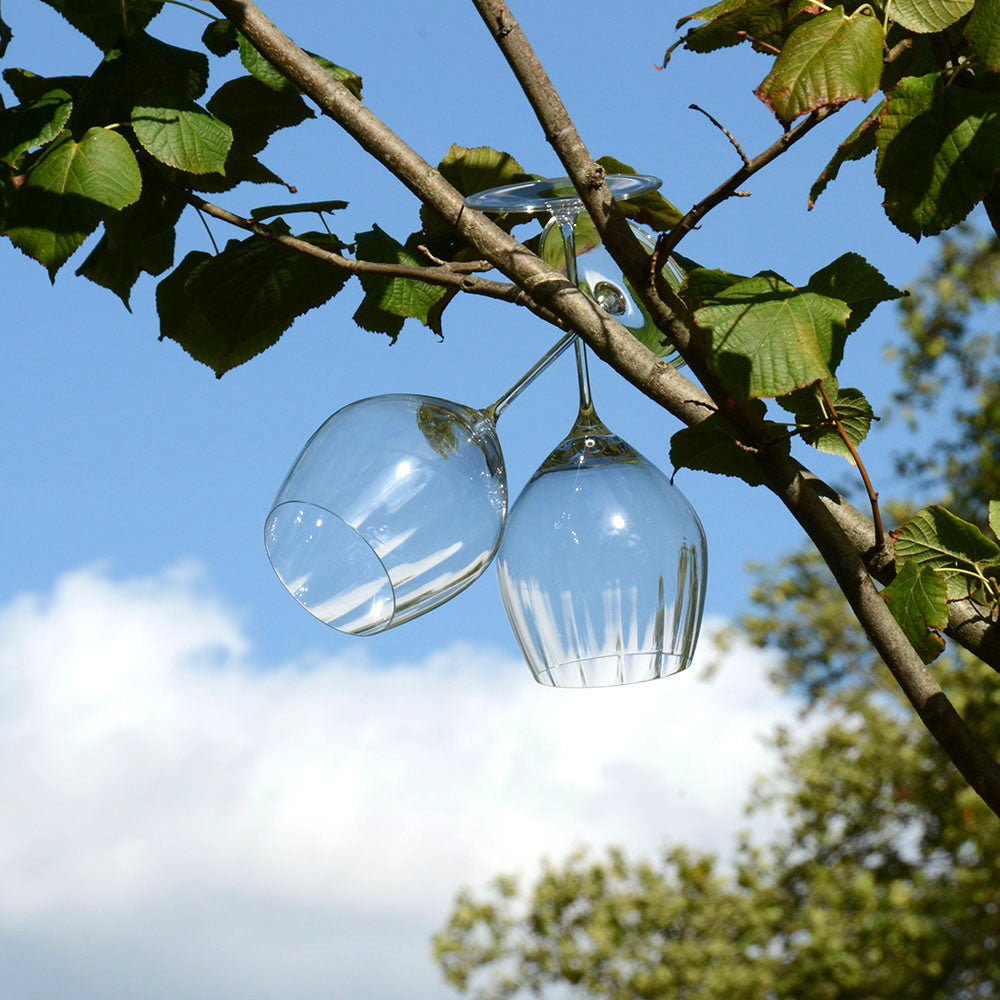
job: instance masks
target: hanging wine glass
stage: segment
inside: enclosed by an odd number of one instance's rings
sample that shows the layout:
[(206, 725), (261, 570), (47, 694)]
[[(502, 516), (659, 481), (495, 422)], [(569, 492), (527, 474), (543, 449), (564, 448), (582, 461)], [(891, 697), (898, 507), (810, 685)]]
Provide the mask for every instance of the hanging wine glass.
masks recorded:
[[(584, 345), (576, 340), (579, 410), (570, 432), (542, 464), (512, 508), (497, 562), (500, 589), (512, 630), (537, 681), (554, 687), (584, 687), (631, 683), (683, 671), (693, 657), (704, 604), (707, 549), (703, 528), (691, 505), (661, 471), (599, 421), (592, 402)], [(559, 253), (546, 249), (560, 233), (563, 265), (570, 281), (581, 286), (617, 319), (627, 318), (647, 339), (658, 334), (610, 258), (591, 268), (585, 256), (597, 250), (596, 233), (578, 247), (576, 241), (583, 202), (565, 193), (564, 181), (515, 186), (475, 197), (489, 205), (505, 201), (523, 212), (530, 197), (554, 216), (542, 237), (542, 253), (550, 260)], [(553, 189), (566, 195), (554, 199)]]
[(354, 402), (333, 414), (308, 440), (279, 489), (265, 524), (265, 549), (278, 578), (293, 597), (316, 618), (343, 632), (369, 636), (403, 623), (443, 603), (473, 582), (494, 558), (503, 530), (507, 508), (506, 475), (495, 423), (504, 408), (575, 340), (569, 333), (493, 404), (480, 410), (435, 397), (405, 394), (382, 395)]

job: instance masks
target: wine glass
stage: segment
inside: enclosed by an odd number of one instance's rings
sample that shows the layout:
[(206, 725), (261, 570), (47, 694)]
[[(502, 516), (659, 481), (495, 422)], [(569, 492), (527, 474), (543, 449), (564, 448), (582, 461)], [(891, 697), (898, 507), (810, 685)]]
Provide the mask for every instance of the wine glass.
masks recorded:
[(491, 406), (477, 409), (439, 398), (412, 394), (381, 395), (351, 403), (330, 416), (306, 443), (278, 491), (265, 524), (265, 550), (280, 581), (299, 604), (324, 623), (351, 635), (372, 635), (410, 620), (444, 602), (472, 583), (495, 557), (508, 508), (504, 461), (495, 425), (503, 409), (572, 343), (576, 336), (568, 333)]
[[(508, 618), (526, 660), (539, 683), (556, 687), (588, 687), (630, 683), (666, 676), (687, 668), (694, 654), (704, 605), (707, 547), (703, 528), (691, 504), (661, 471), (599, 420), (592, 401), (584, 344), (576, 340), (579, 410), (570, 432), (540, 466), (512, 508), (497, 561), (498, 581)], [(560, 249), (566, 275), (621, 321), (625, 320), (651, 348), (664, 347), (658, 333), (611, 259), (586, 258), (600, 248), (595, 232), (579, 244), (582, 202), (571, 195), (552, 197), (552, 190), (565, 194), (564, 180), (512, 186), (503, 196), (486, 192), (488, 205), (522, 196), (516, 210), (525, 211), (524, 197), (536, 196), (554, 216), (542, 236), (541, 254), (557, 266)], [(640, 185), (657, 179), (635, 175)], [(614, 193), (619, 179), (607, 178)]]

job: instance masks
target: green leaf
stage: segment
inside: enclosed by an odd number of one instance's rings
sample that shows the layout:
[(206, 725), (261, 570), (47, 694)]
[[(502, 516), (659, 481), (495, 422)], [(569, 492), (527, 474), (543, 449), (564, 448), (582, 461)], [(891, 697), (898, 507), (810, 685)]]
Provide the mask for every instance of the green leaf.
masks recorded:
[(53, 90), (64, 90), (75, 100), (82, 87), (89, 82), (89, 77), (79, 76), (44, 77), (22, 68), (11, 67), (3, 70), (2, 76), (22, 104), (30, 104), (40, 99)]
[(838, 176), (840, 168), (845, 162), (861, 160), (876, 151), (876, 128), (879, 117), (885, 105), (884, 99), (851, 133), (838, 147), (835, 153), (810, 189), (808, 207), (811, 210), (819, 196), (832, 181)]
[(933, 235), (962, 221), (991, 188), (1000, 158), (1000, 94), (988, 91), (974, 91), (956, 84), (946, 86), (938, 73), (905, 78), (887, 95), (886, 106), (877, 134), (878, 154), (875, 173), (886, 194), (884, 207), (891, 221), (901, 230), (918, 240), (923, 235)]
[(841, 6), (818, 16), (797, 28), (786, 41), (772, 68), (754, 93), (772, 110), (779, 121), (786, 125), (798, 117), (823, 107), (839, 106), (851, 100), (868, 98), (879, 89), (882, 67), (883, 28), (869, 6), (864, 5), (848, 18)]
[(95, 42), (102, 50), (107, 51), (120, 37), (142, 30), (162, 8), (162, 0), (43, 0), (58, 12), (74, 27)]
[[(465, 147), (453, 143), (437, 167), (440, 174), (464, 196), (502, 185), (534, 180), (511, 154), (486, 147)], [(425, 243), (437, 257), (452, 260), (465, 246), (450, 223), (434, 210), (425, 205), (419, 211)], [(490, 217), (496, 224), (509, 233), (515, 225), (529, 221), (531, 216), (523, 214), (509, 214)]]
[(9, 44), (13, 36), (11, 28), (0, 17), (0, 59), (5, 55)]
[[(156, 296), (162, 336), (176, 341), (194, 358), (212, 368), (219, 377), (273, 345), (298, 316), (326, 302), (341, 289), (349, 276), (332, 266), (256, 235), (242, 241), (230, 241), (222, 252), (214, 256), (199, 251), (191, 252), (158, 286)], [(334, 241), (324, 234), (305, 233), (300, 238), (330, 250)]]
[(975, 0), (891, 0), (889, 7), (889, 18), (908, 30), (918, 33), (940, 32), (972, 10)]
[(850, 311), (846, 303), (809, 291), (798, 290), (776, 275), (761, 274), (732, 285), (718, 293), (695, 313), (695, 321), (710, 333), (710, 364), (735, 398), (757, 398), (783, 395), (831, 375), (828, 365), (832, 343), (846, 323)]
[(391, 342), (395, 342), (404, 325), (404, 319), (380, 308), (375, 301), (365, 297), (353, 315), (354, 322), (363, 329), (369, 332), (385, 334), (391, 338)]
[(94, 127), (87, 132), (78, 144), (66, 130), (44, 149), (28, 169), (23, 184), (9, 200), (8, 238), (24, 252), (46, 266), (52, 279), (61, 266), (110, 211), (120, 209), (135, 202), (141, 196), (142, 180), (136, 159), (126, 140), (115, 132)]
[(295, 91), (277, 92), (252, 76), (242, 76), (224, 83), (208, 101), (206, 107), (211, 114), (229, 125), (233, 132), (235, 149), (241, 153), (253, 154), (262, 150), (275, 132), (286, 128), (293, 127), (314, 116), (313, 112)]
[(259, 183), (286, 183), (256, 159), (255, 154), (264, 148), (275, 131), (294, 126), (315, 115), (295, 90), (276, 92), (252, 76), (242, 76), (223, 84), (207, 102), (207, 110), (216, 118), (226, 123), (232, 129), (233, 139), (222, 173), (194, 175), (184, 178), (184, 183), (197, 190), (225, 191), (244, 181)]
[[(686, 468), (739, 478), (753, 486), (767, 484), (750, 448), (739, 440), (739, 431), (719, 413), (715, 413), (695, 426), (683, 428), (672, 436), (670, 446), (670, 460), (675, 468)], [(763, 425), (773, 432), (771, 448), (786, 456), (790, 452), (790, 440), (785, 427), (766, 420)], [(762, 418), (766, 410), (764, 403), (754, 402)]]
[[(265, 59), (243, 35), (238, 33), (237, 37), (241, 62), (249, 73), (274, 90), (298, 92), (297, 88)], [(361, 99), (362, 93), (362, 79), (358, 74), (314, 53), (306, 52), (316, 62), (336, 79), (344, 84), (356, 98)]]
[[(814, 274), (806, 286), (811, 291), (846, 302), (851, 311), (846, 326), (846, 334), (852, 334), (880, 303), (904, 297), (906, 293), (889, 284), (878, 270), (859, 254), (847, 252)], [(831, 370), (836, 370), (842, 358), (843, 342), (835, 340), (829, 362)]]
[(238, 48), (237, 33), (231, 22), (223, 18), (219, 18), (212, 21), (204, 31), (202, 35), (202, 41), (206, 48), (216, 56), (222, 57)]
[(687, 271), (678, 293), (692, 312), (711, 302), (726, 289), (738, 283), (749, 279), (745, 276), (718, 269), (696, 267)]
[(1000, 71), (1000, 0), (977, 0), (974, 10), (965, 30), (965, 34), (970, 44), (975, 61), (986, 70), (995, 73)]
[(736, 45), (749, 40), (758, 51), (771, 51), (768, 46), (780, 49), (790, 31), (801, 22), (802, 11), (810, 7), (808, 0), (794, 0), (790, 4), (778, 0), (723, 0), (677, 21), (678, 28), (691, 19), (706, 20), (705, 25), (690, 29), (681, 40), (686, 49), (702, 53)]
[(76, 273), (116, 293), (128, 309), (131, 289), (142, 272), (156, 276), (168, 269), (174, 261), (175, 226), (186, 204), (177, 192), (157, 183), (154, 178), (145, 177), (141, 198), (134, 204), (107, 218), (104, 224), (104, 234)]
[(982, 585), (975, 575), (1000, 564), (1000, 546), (986, 536), (974, 525), (958, 517), (943, 507), (935, 505), (922, 510), (896, 533), (895, 558), (900, 563), (912, 562), (933, 567), (946, 581), (949, 600), (958, 600), (974, 595)]
[[(368, 304), (386, 313), (403, 318), (414, 317), (427, 326), (430, 309), (446, 294), (446, 288), (413, 279), (397, 277), (389, 278), (362, 274), (360, 279)], [(422, 262), (404, 246), (376, 226), (372, 230), (357, 234), (355, 238), (358, 259), (374, 262), (421, 266)], [(376, 317), (376, 313), (364, 312), (363, 317)]]
[[(804, 441), (822, 452), (842, 456), (854, 465), (850, 448), (846, 445), (832, 421), (834, 413), (829, 408), (818, 386), (807, 386), (788, 395), (778, 398), (777, 403), (796, 416), (796, 424)], [(821, 383), (848, 438), (855, 448), (867, 437), (873, 417), (872, 408), (860, 390), (852, 388), (840, 388), (835, 378), (831, 378)]]
[(989, 525), (995, 537), (1000, 540), (1000, 501), (996, 500), (990, 500), (988, 508)]
[(233, 132), (229, 125), (192, 102), (187, 102), (165, 93), (149, 97), (150, 103), (133, 108), (131, 118), (136, 137), (147, 153), (164, 164), (193, 174), (222, 173), (233, 139)]
[(255, 220), (261, 221), (281, 215), (293, 213), (312, 212), (324, 213), (343, 209), (348, 207), (348, 202), (340, 200), (329, 200), (312, 202), (262, 206), (251, 210), (250, 216)]
[[(665, 232), (674, 227), (684, 215), (658, 191), (653, 191), (619, 203), (620, 208), (625, 216), (658, 232)], [(603, 156), (594, 161), (604, 168), (607, 174), (637, 174), (634, 168), (610, 156)]]
[(883, 599), (909, 641), (925, 664), (932, 662), (944, 649), (944, 638), (929, 629), (944, 629), (948, 623), (947, 600), (947, 590), (944, 579), (930, 565), (908, 562), (903, 564), (895, 578), (882, 592)]
[(9, 109), (0, 110), (0, 159), (13, 166), (25, 151), (49, 143), (62, 131), (72, 112), (72, 100), (65, 90), (57, 89), (47, 93), (34, 102)]

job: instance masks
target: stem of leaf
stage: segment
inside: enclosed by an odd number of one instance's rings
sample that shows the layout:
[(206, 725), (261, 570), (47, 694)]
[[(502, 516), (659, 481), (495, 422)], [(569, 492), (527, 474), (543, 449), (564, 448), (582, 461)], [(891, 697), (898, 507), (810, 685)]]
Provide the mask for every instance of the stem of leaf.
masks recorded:
[(209, 12), (183, 2), (180, 0), (162, 0), (162, 2), (185, 8), (203, 15), (213, 21), (222, 20)]
[(875, 534), (876, 546), (880, 550), (885, 548), (885, 535), (878, 500), (878, 494), (874, 490), (869, 476), (857, 450), (848, 435), (833, 404), (830, 399), (821, 381), (816, 384), (833, 421), (839, 435), (852, 456), (862, 478), (871, 504)]
[(195, 206), (199, 217), (203, 224), (216, 254), (220, 252), (213, 234), (201, 209)]

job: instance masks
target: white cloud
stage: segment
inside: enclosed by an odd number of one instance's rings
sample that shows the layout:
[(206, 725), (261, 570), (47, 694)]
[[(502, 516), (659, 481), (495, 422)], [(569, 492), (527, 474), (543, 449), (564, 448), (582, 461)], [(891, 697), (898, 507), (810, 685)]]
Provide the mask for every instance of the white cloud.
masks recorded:
[(649, 855), (669, 842), (725, 851), (737, 826), (750, 779), (771, 759), (758, 737), (795, 710), (765, 683), (766, 658), (745, 648), (733, 650), (716, 680), (703, 683), (696, 671), (633, 687), (596, 691), (555, 691), (536, 686), (525, 666), (507, 652), (457, 645), (416, 664), (380, 666), (368, 661), (365, 640), (340, 646), (348, 653), (275, 666), (256, 664), (234, 613), (209, 594), (190, 566), (154, 578), (115, 580), (96, 568), (66, 574), (47, 596), (22, 596), (0, 610), (0, 974), (9, 996), (191, 1000), (356, 997), (369, 999), (450, 997), (429, 958), (429, 940), (462, 884), (480, 885), (498, 871), (534, 872), (542, 855), (559, 860), (577, 845), (615, 843)]

